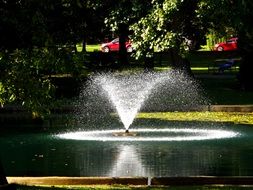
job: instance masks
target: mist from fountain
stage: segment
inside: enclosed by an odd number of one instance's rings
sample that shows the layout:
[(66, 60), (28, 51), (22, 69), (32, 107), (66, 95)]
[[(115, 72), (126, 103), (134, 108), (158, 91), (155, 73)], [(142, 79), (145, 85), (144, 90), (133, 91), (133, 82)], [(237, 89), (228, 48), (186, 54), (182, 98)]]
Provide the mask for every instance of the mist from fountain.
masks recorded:
[[(153, 105), (155, 101), (159, 105), (169, 102), (168, 99), (174, 100), (174, 103), (179, 102), (185, 106), (190, 103), (196, 103), (193, 97), (198, 98), (202, 100), (199, 95), (193, 83), (193, 81), (188, 78), (183, 74), (179, 72), (163, 72), (157, 73), (153, 72), (130, 75), (119, 75), (105, 74), (99, 75), (93, 78), (93, 85), (97, 85), (98, 87), (109, 100), (114, 107), (118, 115), (126, 130), (128, 130), (134, 119), (147, 100), (151, 97), (153, 102), (148, 102), (154, 107), (158, 107)], [(165, 94), (167, 96), (164, 100), (158, 99), (165, 96)]]
[[(85, 131), (81, 128), (72, 132), (60, 134), (57, 137), (68, 139), (73, 139), (93, 141), (182, 141), (203, 140), (225, 138), (231, 138), (239, 135), (236, 132), (217, 129), (213, 130), (201, 127), (201, 129), (193, 128), (160, 128), (156, 126), (150, 126), (147, 128), (135, 129), (131, 129), (131, 134), (127, 134), (128, 131), (139, 111), (153, 111), (184, 110), (204, 104), (208, 103), (202, 94), (198, 83), (192, 79), (177, 71), (172, 70), (167, 72), (154, 72), (131, 74), (118, 74), (109, 73), (97, 74), (92, 76), (80, 95), (76, 108), (77, 112), (76, 115), (79, 126), (85, 126)], [(125, 130), (119, 129), (122, 122)], [(119, 119), (117, 120), (116, 114)]]
[(153, 75), (148, 74), (140, 75), (140, 76), (136, 75), (129, 77), (130, 76), (118, 77), (113, 77), (109, 75), (102, 75), (96, 78), (94, 82), (101, 86), (101, 88), (105, 91), (107, 96), (112, 104), (115, 108), (119, 117), (125, 128), (127, 130), (132, 123), (136, 115), (140, 109), (142, 105), (148, 97), (151, 91), (160, 80), (162, 80), (161, 78), (159, 79)]

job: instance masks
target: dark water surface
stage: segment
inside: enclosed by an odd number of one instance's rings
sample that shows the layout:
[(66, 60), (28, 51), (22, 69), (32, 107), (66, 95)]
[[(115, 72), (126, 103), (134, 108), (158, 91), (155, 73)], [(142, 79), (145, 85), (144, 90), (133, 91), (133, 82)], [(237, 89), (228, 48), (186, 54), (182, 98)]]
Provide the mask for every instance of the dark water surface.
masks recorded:
[(57, 138), (52, 134), (47, 132), (37, 133), (13, 133), (1, 134), (0, 141), (1, 159), (7, 176), (201, 176), (253, 176), (253, 126), (226, 125), (225, 129), (232, 130), (240, 133), (240, 136), (232, 138), (194, 141), (174, 142), (137, 142), (91, 141), (70, 140)]

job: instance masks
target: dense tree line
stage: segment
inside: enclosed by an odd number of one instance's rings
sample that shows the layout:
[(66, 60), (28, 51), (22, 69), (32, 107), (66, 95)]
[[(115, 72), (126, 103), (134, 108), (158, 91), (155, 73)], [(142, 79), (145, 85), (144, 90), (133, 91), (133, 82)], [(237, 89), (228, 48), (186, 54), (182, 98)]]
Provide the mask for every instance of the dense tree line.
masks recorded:
[[(114, 1), (110, 0), (73, 0), (16, 0), (10, 1), (0, 0), (0, 53), (1, 57), (0, 64), (1, 79), (0, 86), (0, 104), (16, 101), (40, 112), (41, 105), (51, 100), (54, 89), (49, 79), (40, 74), (63, 72), (74, 73), (79, 70), (79, 66), (76, 62), (81, 61), (76, 56), (75, 45), (82, 41), (85, 47), (86, 40), (92, 38), (101, 38), (106, 31), (112, 31), (120, 37), (120, 49), (119, 58), (122, 63), (126, 61), (126, 52), (124, 44), (127, 37), (130, 34), (136, 49), (135, 54), (136, 58), (151, 57), (154, 51), (170, 51), (174, 67), (189, 70), (189, 63), (182, 58), (186, 51), (193, 50), (199, 47), (209, 30), (215, 31), (222, 34), (229, 30), (239, 37), (239, 50), (243, 58), (240, 69), (239, 78), (242, 88), (247, 89), (252, 89), (252, 70), (251, 57), (253, 49), (253, 32), (251, 23), (253, 3), (249, 1), (237, 0), (223, 0), (219, 1), (205, 0), (152, 0), (147, 1), (127, 0)], [(69, 65), (70, 57), (73, 64)], [(74, 47), (69, 49), (64, 47)]]
[(77, 0), (73, 1), (69, 0), (57, 0), (53, 1), (47, 0), (18, 0), (8, 1), (2, 0), (0, 3), (0, 17), (1, 15), (0, 24), (0, 32), (1, 36), (0, 39), (1, 49), (5, 49), (28, 48), (36, 46), (38, 47), (42, 47), (58, 45), (67, 45), (65, 44), (73, 45), (82, 40), (87, 36), (100, 37), (101, 33), (101, 30), (104, 30), (104, 19), (106, 11), (104, 10), (101, 11), (102, 8), (99, 1), (85, 1)]

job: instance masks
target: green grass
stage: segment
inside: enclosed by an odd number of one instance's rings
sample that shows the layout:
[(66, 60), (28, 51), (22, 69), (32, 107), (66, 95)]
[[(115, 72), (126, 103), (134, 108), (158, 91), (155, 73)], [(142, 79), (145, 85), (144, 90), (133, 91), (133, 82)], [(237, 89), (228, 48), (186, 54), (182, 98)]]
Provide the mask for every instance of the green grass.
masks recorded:
[[(89, 52), (100, 51), (100, 45), (99, 44), (95, 44), (93, 45), (86, 45), (86, 51)], [(82, 51), (82, 45), (81, 44), (77, 44), (77, 51), (80, 52)]]
[(59, 190), (132, 190), (168, 190), (216, 190), (249, 190), (253, 188), (250, 186), (202, 186), (180, 186), (160, 187), (154, 187), (138, 186), (134, 186), (114, 185), (95, 185), (93, 186), (54, 186), (50, 187), (40, 186), (17, 186), (17, 190), (54, 190), (52, 189)]
[(204, 121), (221, 122), (228, 122), (238, 124), (246, 124), (253, 125), (253, 113), (230, 112), (229, 112), (156, 112), (152, 113), (139, 113), (136, 118), (143, 119), (147, 119), (151, 118), (154, 119), (158, 119), (172, 121), (201, 121), (206, 122)]
[(87, 52), (101, 51), (100, 50), (100, 45), (98, 44), (94, 45), (87, 45), (86, 48)]
[(238, 105), (253, 104), (253, 92), (251, 91), (245, 91), (241, 90), (238, 81), (235, 76), (232, 78), (203, 78), (198, 79), (204, 90), (205, 94), (206, 97), (211, 100), (211, 104), (232, 105)]

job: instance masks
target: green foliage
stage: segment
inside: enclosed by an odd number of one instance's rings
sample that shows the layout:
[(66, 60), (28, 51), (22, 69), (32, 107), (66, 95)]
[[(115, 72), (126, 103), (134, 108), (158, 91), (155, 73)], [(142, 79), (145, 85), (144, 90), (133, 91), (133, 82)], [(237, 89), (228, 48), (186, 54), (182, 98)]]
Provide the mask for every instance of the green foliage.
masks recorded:
[[(116, 31), (117, 32), (120, 24), (125, 24), (130, 25), (136, 22), (148, 13), (151, 7), (151, 0), (144, 1), (134, 0), (121, 0), (116, 2), (112, 0), (111, 1), (109, 0), (109, 4), (111, 5), (110, 10), (107, 14), (105, 21), (106, 26), (112, 31)], [(104, 3), (108, 3), (108, 1)], [(104, 6), (106, 5), (101, 5)]]
[(16, 50), (11, 53), (2, 54), (2, 57), (0, 61), (1, 72), (0, 83), (0, 102), (2, 106), (6, 104), (12, 104), (21, 105), (34, 113), (43, 114), (50, 113), (49, 107), (53, 104), (55, 88), (50, 79), (51, 74), (59, 75), (68, 73), (74, 76), (78, 77), (83, 67), (83, 61), (85, 58), (83, 54), (79, 53), (74, 53), (66, 48), (35, 48), (31, 50)]
[(136, 51), (136, 57), (146, 56), (147, 52), (158, 51), (165, 51), (171, 48), (182, 54), (191, 49), (197, 47), (197, 44), (204, 35), (205, 33), (205, 28), (200, 24), (202, 24), (201, 20), (197, 17), (196, 12), (197, 1), (163, 0), (152, 0), (152, 8), (148, 14), (130, 27), (134, 34), (133, 36), (133, 40)]
[(222, 30), (215, 30), (214, 28), (210, 28), (208, 34), (206, 36), (206, 49), (209, 50), (213, 50), (215, 45), (216, 44), (221, 42), (225, 42), (227, 40), (232, 37), (236, 37), (237, 35), (236, 31), (233, 28), (223, 25)]
[(205, 0), (201, 0), (199, 6), (199, 13), (200, 17), (208, 23), (208, 27), (217, 32), (224, 34), (229, 27), (234, 31), (234, 33), (238, 38), (238, 47), (242, 56), (242, 61), (240, 65), (239, 81), (242, 88), (246, 90), (253, 90), (253, 83), (249, 82), (253, 80), (252, 70), (253, 68), (252, 64), (253, 42), (253, 25), (252, 27), (253, 13), (252, 11), (253, 7), (253, 1), (237, 0), (238, 1), (225, 0), (219, 1)]
[[(78, 76), (82, 69), (85, 56), (75, 52), (75, 45), (84, 38), (89, 31), (93, 31), (92, 35), (97, 31), (101, 31), (101, 24), (104, 18), (98, 18), (90, 19), (97, 14), (96, 9), (98, 1), (85, 1), (57, 0), (53, 1), (47, 0), (39, 0), (35, 1), (23, 0), (14, 0), (12, 1), (0, 1), (0, 51), (1, 55), (0, 66), (0, 103), (3, 105), (14, 103), (18, 105), (22, 105), (31, 111), (39, 113), (48, 113), (50, 104), (54, 98), (54, 92), (55, 88), (50, 79), (51, 75), (68, 74), (74, 76)], [(93, 26), (98, 27), (96, 31)]]
[(53, 86), (48, 78), (39, 74), (40, 69), (41, 65), (39, 64), (43, 57), (38, 58), (37, 52), (34, 53), (26, 51), (17, 50), (12, 53), (8, 55), (3, 56), (0, 62), (2, 69), (0, 87), (0, 101), (2, 106), (5, 104), (15, 103), (23, 106), (34, 112), (40, 113), (44, 113), (48, 112), (46, 105), (49, 105), (53, 98), (52, 95), (54, 90), (54, 86)]
[(170, 46), (168, 45), (174, 46), (175, 44), (174, 40), (176, 35), (173, 31), (169, 31), (165, 26), (171, 19), (170, 13), (177, 8), (176, 1), (169, 1), (162, 3), (154, 0), (152, 2), (153, 6), (153, 10), (149, 14), (142, 18), (136, 23), (131, 26), (130, 28), (134, 33), (133, 37), (133, 41), (134, 47), (136, 51), (136, 57), (138, 58), (146, 55), (147, 52), (152, 52), (155, 48), (157, 51), (161, 51)]
[(228, 39), (224, 37), (225, 36), (221, 37), (217, 36), (215, 33), (211, 33), (207, 35), (206, 38), (206, 47), (207, 45), (206, 49), (209, 50), (213, 50), (215, 45), (216, 44), (220, 42), (224, 42)]
[(101, 36), (101, 31), (104, 27), (104, 20), (103, 9), (98, 9), (99, 5), (99, 1), (92, 1), (53, 0), (55, 1), (47, 0), (38, 0), (34, 1), (26, 0), (15, 0), (11, 1), (0, 1), (0, 21), (1, 25), (0, 34), (0, 49), (12, 49), (20, 48), (18, 49), (30, 48), (35, 46), (40, 47), (48, 47), (56, 44), (61, 45), (74, 45), (86, 38)]
[[(91, 0), (85, 1), (57, 0), (53, 1), (49, 0), (39, 0), (35, 1), (21, 0), (14, 0), (12, 1), (0, 1), (0, 49), (1, 53), (0, 68), (0, 105), (14, 102), (29, 107), (33, 110), (40, 112), (43, 104), (48, 105), (53, 98), (54, 87), (50, 80), (50, 75), (55, 74), (69, 74), (78, 76), (83, 68), (83, 63), (86, 59), (86, 55), (74, 52), (72, 48), (79, 42), (92, 36), (101, 36), (101, 31), (106, 32), (104, 25), (104, 21), (111, 30), (116, 31), (119, 25), (123, 23), (129, 25), (133, 33), (132, 38), (136, 51), (136, 58), (152, 56), (153, 51), (165, 51), (171, 47), (182, 54), (189, 49), (189, 41), (193, 43), (193, 46), (200, 42), (205, 34), (211, 30), (223, 36), (227, 34), (239, 35), (239, 45), (241, 49), (253, 51), (253, 36), (252, 17), (253, 1), (237, 0), (223, 0), (219, 1), (207, 0), (151, 0), (147, 1), (131, 0), (122, 0), (118, 1), (110, 0)], [(248, 76), (252, 76), (252, 69), (248, 69), (251, 64), (249, 60), (248, 62), (243, 62), (244, 70)], [(251, 81), (252, 78), (246, 77), (243, 81)], [(209, 45), (215, 41), (211, 36)], [(242, 71), (241, 76), (246, 74)]]
[(2, 53), (0, 61), (1, 74), (0, 77), (0, 102), (1, 106), (10, 104), (21, 105), (30, 111), (40, 115), (44, 115), (50, 113), (50, 108), (54, 104), (55, 94), (55, 87), (51, 80), (51, 76), (63, 75), (67, 74), (74, 77), (79, 77), (83, 69), (83, 63), (87, 58), (85, 54), (76, 52), (75, 53), (71, 47), (51, 47), (47, 48), (39, 48), (16, 50), (12, 52), (8, 52)]
[[(208, 28), (213, 30), (221, 36), (234, 35), (238, 36), (240, 41), (240, 49), (244, 49), (244, 50), (253, 48), (253, 28), (251, 22), (253, 15), (252, 13), (253, 3), (252, 1), (239, 0), (235, 1), (227, 0), (216, 1), (208, 0), (201, 0), (199, 3), (199, 7), (197, 11), (201, 19), (207, 24)], [(244, 47), (247, 46), (247, 48)]]

